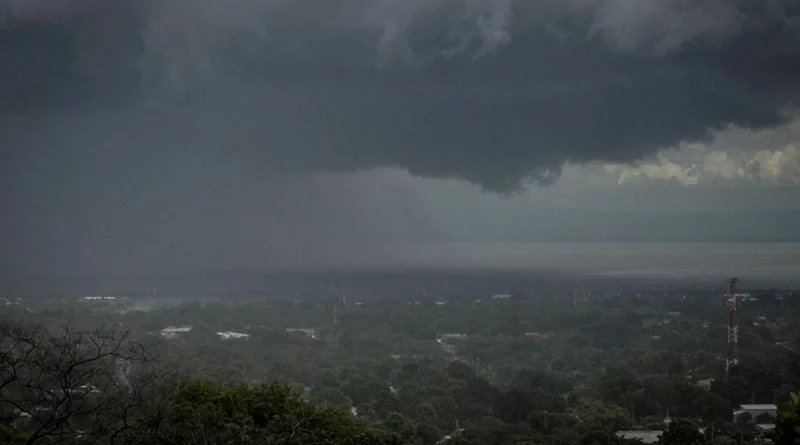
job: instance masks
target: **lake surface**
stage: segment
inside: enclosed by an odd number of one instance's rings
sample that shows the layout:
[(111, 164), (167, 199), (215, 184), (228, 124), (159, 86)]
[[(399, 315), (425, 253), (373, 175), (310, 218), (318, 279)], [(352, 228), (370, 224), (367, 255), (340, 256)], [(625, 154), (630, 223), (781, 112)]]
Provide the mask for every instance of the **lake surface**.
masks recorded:
[(432, 266), (443, 266), (474, 268), (550, 270), (568, 273), (613, 276), (680, 278), (699, 278), (738, 275), (746, 276), (754, 279), (772, 279), (785, 280), (800, 277), (800, 243), (567, 243), (563, 242), (509, 243), (427, 243), (409, 247), (408, 259)]
[(559, 292), (578, 286), (595, 286), (612, 289), (669, 286), (676, 287), (700, 285), (711, 288), (721, 287), (729, 276), (740, 276), (743, 287), (792, 287), (800, 277), (800, 243), (574, 243), (556, 242), (536, 243), (459, 242), (455, 243), (417, 243), (381, 246), (370, 259), (362, 257), (350, 264), (321, 264), (314, 268), (276, 271), (254, 267), (225, 271), (217, 270), (143, 275), (75, 277), (6, 277), (1, 283), (0, 292), (7, 294), (30, 293), (72, 294), (131, 293), (137, 295), (179, 296), (265, 294), (283, 296), (326, 293), (353, 292), (362, 295), (399, 296), (423, 293), (458, 294), (472, 293), (484, 294), (553, 289)]

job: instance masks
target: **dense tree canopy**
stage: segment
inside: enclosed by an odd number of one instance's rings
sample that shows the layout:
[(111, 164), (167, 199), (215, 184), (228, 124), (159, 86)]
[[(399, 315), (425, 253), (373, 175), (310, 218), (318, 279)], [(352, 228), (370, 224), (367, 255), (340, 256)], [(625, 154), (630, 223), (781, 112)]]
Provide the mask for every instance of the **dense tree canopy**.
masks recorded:
[[(576, 306), (572, 299), (520, 294), (508, 299), (415, 296), (404, 299), (365, 299), (343, 303), (337, 298), (195, 300), (144, 311), (131, 299), (96, 303), (64, 299), (26, 300), (5, 306), (0, 375), (2, 443), (103, 442), (169, 444), (263, 443), (268, 444), (358, 443), (430, 445), (447, 441), (452, 444), (620, 445), (619, 429), (665, 429), (664, 417), (676, 419), (662, 436), (664, 444), (737, 441), (755, 440), (760, 434), (752, 423), (735, 423), (731, 413), (743, 402), (770, 403), (797, 407), (790, 394), (800, 389), (800, 305), (776, 299), (757, 302), (742, 322), (743, 358), (725, 382), (723, 357), (726, 318), (716, 293), (696, 290), (677, 290), (665, 296), (660, 288), (655, 299), (644, 292), (583, 297)], [(796, 415), (789, 408), (774, 419), (777, 445), (794, 444)], [(714, 432), (708, 438), (691, 433), (689, 424)], [(711, 378), (711, 385), (696, 383)]]

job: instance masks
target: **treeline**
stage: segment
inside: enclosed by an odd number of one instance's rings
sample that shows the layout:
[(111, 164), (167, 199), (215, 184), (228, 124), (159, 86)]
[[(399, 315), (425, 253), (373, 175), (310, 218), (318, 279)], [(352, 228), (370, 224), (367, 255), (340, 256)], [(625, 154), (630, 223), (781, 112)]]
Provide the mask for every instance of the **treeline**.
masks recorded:
[[(58, 305), (26, 306), (24, 302), (5, 307), (5, 319), (27, 320), (33, 325), (7, 324), (3, 335), (4, 371), (12, 368), (17, 382), (3, 385), (3, 419), (12, 431), (25, 431), (34, 443), (45, 443), (57, 433), (73, 441), (109, 436), (114, 425), (144, 425), (127, 419), (144, 419), (146, 413), (161, 413), (151, 422), (163, 426), (173, 421), (166, 415), (181, 398), (178, 388), (203, 383), (229, 396), (263, 387), (264, 382), (279, 382), (306, 405), (334, 410), (371, 431), (409, 444), (432, 445), (445, 440), (479, 445), (502, 444), (574, 445), (617, 442), (616, 431), (631, 428), (665, 429), (664, 417), (684, 420), (713, 434), (701, 440), (756, 440), (758, 433), (733, 421), (732, 412), (740, 403), (776, 403), (785, 408), (800, 385), (800, 319), (797, 302), (780, 300), (773, 291), (748, 304), (741, 318), (742, 363), (725, 383), (721, 352), (724, 348), (725, 315), (717, 294), (698, 291), (687, 296), (638, 293), (591, 298), (576, 292), (576, 299), (524, 298), (515, 295), (507, 299), (419, 298), (404, 300), (349, 301), (346, 306), (336, 306), (339, 299), (264, 301), (234, 303), (195, 302), (149, 311), (123, 311), (113, 305), (63, 301)], [(40, 371), (57, 376), (65, 367), (52, 357), (86, 357), (98, 344), (104, 352), (92, 360), (92, 387), (84, 387), (87, 375), (73, 369), (68, 378), (42, 378)], [(166, 339), (159, 331), (167, 326), (191, 326), (190, 330)], [(21, 357), (16, 343), (37, 345), (37, 353), (26, 353), (27, 362), (14, 362)], [(250, 337), (226, 340), (217, 333), (233, 330)], [(24, 410), (12, 406), (23, 396), (35, 401)], [(314, 328), (314, 337), (285, 328)], [(129, 432), (116, 436), (115, 441), (143, 437)], [(711, 388), (696, 385), (696, 380), (714, 378)], [(62, 331), (65, 319), (73, 328)]]
[[(0, 413), (6, 426), (0, 431), (1, 444), (111, 443), (168, 445), (191, 444), (403, 444), (430, 445), (446, 441), (452, 445), (529, 444), (565, 445), (624, 444), (615, 431), (634, 426), (637, 400), (669, 404), (683, 420), (676, 423), (662, 439), (663, 444), (706, 443), (706, 437), (697, 433), (697, 424), (726, 420), (731, 408), (722, 397), (678, 380), (643, 382), (621, 369), (608, 369), (595, 388), (576, 388), (567, 376), (554, 372), (521, 370), (505, 389), (494, 387), (463, 362), (454, 361), (441, 368), (431, 361), (404, 364), (395, 375), (366, 375), (358, 368), (343, 368), (338, 375), (322, 378), (317, 386), (306, 390), (275, 383), (221, 385), (204, 379), (183, 379), (179, 369), (153, 356), (146, 345), (131, 340), (131, 330), (100, 329), (51, 331), (38, 326), (7, 322), (0, 325)], [(791, 401), (775, 421), (779, 425), (773, 435), (778, 445), (788, 445), (800, 436), (799, 398), (792, 394)], [(650, 427), (660, 427), (664, 420), (654, 416)], [(723, 437), (731, 433), (719, 428), (713, 432)], [(658, 390), (675, 398), (660, 400)], [(379, 378), (393, 382), (385, 386)], [(755, 438), (739, 434), (742, 440)]]
[(160, 362), (149, 354), (145, 345), (130, 340), (130, 331), (109, 329), (48, 331), (39, 326), (4, 321), (0, 326), (0, 420), (4, 424), (0, 430), (0, 444), (52, 444), (67, 443), (83, 444), (102, 443), (168, 445), (207, 444), (246, 444), (304, 445), (315, 444), (348, 445), (388, 445), (404, 443), (388, 423), (385, 431), (360, 420), (343, 409), (309, 402), (285, 385), (274, 383), (255, 385), (219, 385), (203, 379), (181, 380), (176, 368)]

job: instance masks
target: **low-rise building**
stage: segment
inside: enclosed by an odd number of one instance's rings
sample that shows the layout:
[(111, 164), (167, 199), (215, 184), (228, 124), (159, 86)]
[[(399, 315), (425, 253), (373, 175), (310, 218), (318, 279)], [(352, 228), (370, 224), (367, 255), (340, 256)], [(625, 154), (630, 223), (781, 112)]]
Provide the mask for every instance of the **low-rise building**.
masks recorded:
[(451, 339), (458, 340), (467, 338), (467, 335), (462, 333), (445, 333), (447, 334), (442, 334), (440, 337), (441, 340), (447, 339)]
[(774, 404), (742, 404), (739, 410), (734, 411), (733, 415), (735, 420), (749, 414), (749, 423), (756, 423), (757, 418), (761, 416), (767, 415), (773, 418), (777, 417), (777, 406)]
[[(616, 432), (616, 436), (622, 439), (635, 440), (641, 441), (644, 444), (653, 444), (658, 442), (660, 437), (664, 431), (660, 430), (627, 430), (625, 431), (620, 431)], [(705, 434), (706, 428), (698, 428), (698, 433)], [(670, 419), (668, 417), (665, 422), (669, 423)]]
[(702, 387), (707, 390), (710, 390), (713, 383), (714, 383), (714, 379), (712, 378), (707, 378), (709, 379), (704, 379), (696, 381), (696, 386)]
[(192, 326), (170, 326), (165, 328), (160, 331), (160, 334), (164, 337), (168, 339), (172, 339), (176, 338), (179, 334), (189, 332), (192, 330)]
[(239, 339), (246, 339), (250, 337), (250, 335), (245, 333), (241, 333), (232, 331), (224, 331), (222, 332), (217, 332), (217, 334), (222, 340)]
[(317, 338), (316, 334), (316, 330), (313, 328), (286, 328), (286, 332), (289, 333), (300, 333), (309, 337), (312, 338), (316, 339)]
[(655, 430), (633, 430), (629, 431), (617, 431), (616, 436), (622, 439), (638, 440), (645, 444), (650, 444), (657, 443), (660, 437), (663, 433), (663, 431)]

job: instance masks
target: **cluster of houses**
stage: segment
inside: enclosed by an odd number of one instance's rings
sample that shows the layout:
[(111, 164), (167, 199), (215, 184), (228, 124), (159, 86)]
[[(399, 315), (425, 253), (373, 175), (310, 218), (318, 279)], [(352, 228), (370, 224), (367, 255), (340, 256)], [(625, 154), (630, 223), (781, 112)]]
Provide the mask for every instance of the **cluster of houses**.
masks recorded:
[[(774, 404), (742, 404), (739, 409), (733, 412), (733, 418), (737, 423), (750, 425), (755, 431), (760, 432), (768, 431), (775, 428), (774, 423), (765, 422), (770, 419), (775, 419), (777, 415), (777, 406)], [(645, 444), (657, 443), (664, 430), (628, 430), (626, 431), (619, 431), (615, 434), (620, 438), (638, 440)], [(705, 435), (705, 428), (700, 428), (699, 431)], [(713, 379), (709, 379), (709, 381), (704, 381), (710, 385)], [(669, 423), (671, 419), (667, 418), (665, 424)]]
[[(160, 335), (167, 339), (175, 339), (180, 335), (192, 331), (192, 326), (189, 325), (185, 326), (170, 326), (165, 328), (160, 331)], [(222, 340), (241, 339), (246, 339), (250, 337), (250, 334), (228, 330), (228, 331), (215, 332)], [(286, 328), (285, 332), (292, 334), (299, 334), (313, 339), (317, 339), (316, 330), (312, 328)]]

